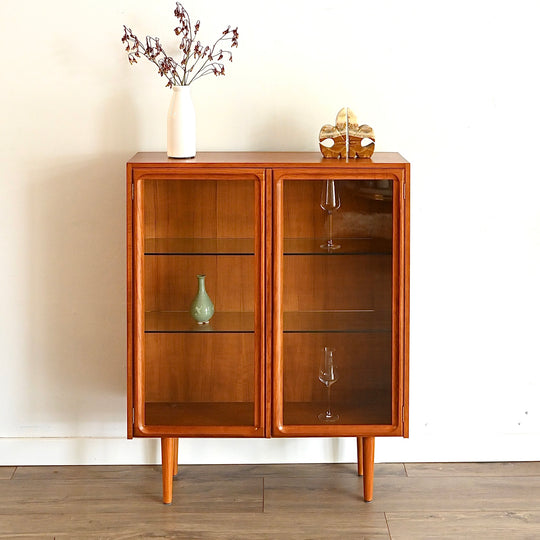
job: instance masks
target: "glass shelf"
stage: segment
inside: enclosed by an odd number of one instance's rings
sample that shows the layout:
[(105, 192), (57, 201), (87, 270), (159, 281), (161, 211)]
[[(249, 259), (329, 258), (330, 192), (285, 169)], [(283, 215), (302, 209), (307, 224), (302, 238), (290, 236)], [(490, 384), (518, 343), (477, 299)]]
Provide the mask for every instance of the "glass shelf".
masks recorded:
[(319, 247), (327, 241), (322, 238), (284, 238), (284, 255), (330, 255), (334, 256), (343, 255), (392, 255), (392, 242), (390, 239), (378, 238), (334, 238), (334, 243), (338, 244), (342, 247), (332, 251)]
[(392, 325), (391, 312), (379, 312), (372, 310), (323, 310), (319, 311), (283, 312), (283, 329), (284, 333), (387, 333), (391, 332)]
[(253, 238), (146, 238), (144, 247), (145, 255), (254, 255), (255, 246)]
[(198, 325), (191, 316), (189, 312), (183, 311), (151, 311), (145, 313), (145, 333), (254, 333), (254, 313), (246, 312), (216, 312), (208, 324)]

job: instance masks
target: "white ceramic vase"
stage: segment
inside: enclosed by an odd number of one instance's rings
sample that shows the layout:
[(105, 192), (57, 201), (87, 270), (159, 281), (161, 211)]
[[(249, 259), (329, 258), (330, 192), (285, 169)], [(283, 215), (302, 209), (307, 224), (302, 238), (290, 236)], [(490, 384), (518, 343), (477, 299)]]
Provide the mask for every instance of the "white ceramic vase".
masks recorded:
[(191, 158), (195, 156), (196, 152), (196, 128), (195, 111), (191, 96), (190, 86), (174, 86), (172, 89), (172, 94), (167, 117), (167, 156), (173, 158)]

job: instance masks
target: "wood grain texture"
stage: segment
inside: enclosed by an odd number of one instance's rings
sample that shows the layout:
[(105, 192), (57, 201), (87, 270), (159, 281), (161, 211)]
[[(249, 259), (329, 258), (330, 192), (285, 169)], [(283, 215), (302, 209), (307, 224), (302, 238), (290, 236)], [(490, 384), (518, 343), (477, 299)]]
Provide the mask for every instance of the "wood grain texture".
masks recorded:
[(127, 358), (126, 373), (127, 382), (126, 389), (127, 398), (126, 403), (127, 409), (126, 413), (127, 423), (127, 437), (132, 439), (133, 433), (134, 381), (133, 374), (134, 366), (133, 362), (134, 348), (134, 323), (133, 319), (134, 299), (134, 289), (133, 285), (134, 281), (133, 268), (133, 202), (134, 190), (132, 172), (132, 165), (128, 163), (126, 166), (126, 320), (127, 324), (126, 341)]
[(162, 477), (163, 499), (163, 504), (170, 504), (172, 500), (173, 469), (174, 469), (174, 438), (162, 438), (161, 441), (162, 469)]
[(486, 476), (518, 477), (525, 476), (540, 476), (540, 461), (536, 462), (501, 462), (479, 463), (409, 463), (405, 464), (406, 474), (411, 477), (467, 476), (465, 477)]
[(265, 428), (266, 436), (269, 438), (272, 432), (273, 412), (273, 401), (272, 397), (273, 385), (272, 377), (273, 359), (273, 306), (273, 235), (269, 233), (273, 230), (273, 197), (272, 170), (268, 169), (265, 173), (265, 181), (266, 185), (264, 210), (265, 209), (264, 233), (265, 249), (265, 265), (263, 269), (265, 273), (264, 292), (265, 310), (263, 314), (265, 325), (265, 338), (263, 350), (266, 353), (262, 359), (264, 363), (261, 372), (264, 378), (264, 389), (265, 393), (263, 405), (265, 412)]
[(146, 422), (148, 426), (247, 426), (252, 426), (254, 422), (254, 402), (234, 402), (224, 403), (213, 402), (181, 403), (176, 402), (172, 403), (155, 402), (146, 404)]
[[(364, 164), (351, 173), (348, 169), (339, 167), (316, 170), (301, 165), (287, 168), (274, 167), (272, 183), (274, 269), (273, 274), (274, 299), (273, 338), (273, 413), (273, 436), (334, 435), (379, 435), (385, 423), (386, 434), (401, 435), (405, 430), (405, 415), (401, 415), (405, 399), (405, 336), (407, 329), (403, 327), (405, 303), (405, 264), (406, 212), (404, 199), (406, 174), (404, 167), (392, 166), (370, 169), (370, 164)], [(348, 431), (336, 424), (331, 430), (327, 425), (318, 430), (308, 426), (293, 426), (286, 416), (286, 402), (316, 399), (321, 390), (312, 372), (318, 341), (329, 341), (328, 336), (282, 334), (287, 312), (371, 309), (383, 314), (393, 310), (392, 322), (386, 327), (388, 334), (384, 348), (379, 346), (380, 354), (353, 346), (345, 351), (345, 378), (347, 382), (341, 393), (346, 402), (359, 393), (351, 384), (350, 372), (357, 373), (365, 367), (366, 377), (357, 376), (355, 383), (373, 390), (384, 386), (391, 397), (390, 406), (384, 405), (384, 418), (373, 432)], [(378, 239), (393, 239), (382, 252), (369, 250), (369, 257), (350, 256), (342, 252), (341, 256), (316, 257), (316, 252), (306, 253), (305, 238), (325, 236), (324, 214), (319, 207), (324, 180), (332, 177), (342, 194), (342, 204), (335, 214), (334, 229), (336, 238), (368, 237)], [(363, 366), (364, 358), (371, 358), (372, 364)], [(335, 338), (344, 341), (344, 336), (340, 335)]]
[(215, 307), (216, 312), (235, 312), (244, 311), (253, 313), (255, 308), (255, 258), (251, 256), (235, 256), (223, 255), (217, 256), (195, 255), (187, 257), (161, 256), (145, 256), (144, 267), (145, 311), (188, 311), (198, 289), (197, 274), (206, 274), (206, 289)]
[(143, 511), (137, 514), (126, 510), (120, 512), (78, 515), (64, 514), (44, 514), (25, 517), (21, 516), (9, 516), (0, 526), (7, 534), (0, 533), (0, 538), (21, 538), (12, 531), (26, 530), (40, 530), (45, 532), (23, 538), (56, 539), (113, 539), (118, 540), (160, 538), (166, 539), (261, 540), (270, 540), (292, 538), (300, 540), (341, 540), (345, 538), (353, 538), (357, 540), (389, 540), (389, 536), (384, 514), (358, 515), (339, 513), (315, 515), (311, 513), (278, 516), (261, 513), (235, 513), (231, 514), (197, 513), (176, 513), (174, 506), (165, 507), (169, 512)]
[[(356, 464), (348, 463), (339, 463), (311, 464), (300, 463), (296, 464), (244, 464), (223, 465), (219, 464), (207, 465), (182, 465), (179, 470), (179, 480), (211, 480), (216, 481), (234, 478), (241, 479), (249, 477), (285, 477), (289, 478), (349, 476), (354, 475), (356, 471)], [(13, 477), (18, 480), (31, 482), (36, 480), (41, 481), (53, 480), (62, 481), (78, 481), (82, 483), (88, 480), (99, 480), (147, 482), (160, 477), (161, 465), (146, 465), (132, 466), (126, 465), (114, 466), (27, 466), (17, 467)], [(376, 463), (374, 472), (377, 477), (393, 476), (406, 477), (404, 463)]]
[[(297, 478), (300, 483), (302, 478), (333, 478), (337, 476), (351, 477), (357, 473), (356, 463), (339, 463), (311, 464), (300, 463), (296, 464), (263, 464), (241, 465), (191, 465), (181, 467), (180, 478), (210, 478), (216, 480), (220, 478), (242, 478), (251, 476), (269, 478)], [(406, 477), (403, 463), (380, 463), (375, 465), (375, 476), (380, 477)]]
[[(336, 162), (325, 159), (319, 152), (198, 152), (196, 158), (181, 160), (182, 166), (188, 168), (192, 166), (210, 166), (251, 167), (256, 166), (270, 167), (297, 166), (297, 165), (336, 168)], [(399, 153), (391, 152), (375, 152), (370, 159), (354, 160), (340, 162), (340, 166), (349, 166), (353, 169), (360, 167), (367, 168), (381, 166), (387, 167), (393, 164), (401, 165), (408, 163)], [(169, 167), (177, 165), (180, 161), (167, 157), (166, 152), (139, 152), (129, 160), (130, 164), (146, 164), (154, 166)]]
[[(158, 153), (137, 154), (128, 164), (128, 191), (134, 183), (134, 203), (128, 202), (128, 276), (132, 307), (128, 351), (128, 387), (134, 381), (132, 394), (128, 388), (128, 436), (353, 436), (406, 435), (408, 314), (408, 246), (404, 246), (408, 236), (408, 163), (397, 153), (378, 153), (370, 159), (327, 162), (315, 153), (249, 153), (201, 153), (192, 159), (177, 161)], [(320, 348), (338, 338), (332, 334), (341, 334), (341, 377), (335, 400), (343, 412), (343, 420), (332, 426), (320, 426), (311, 419), (314, 404), (318, 408), (322, 389), (310, 367)], [(206, 273), (207, 287), (218, 313), (251, 314), (249, 323), (232, 328), (230, 319), (218, 332), (195, 332), (176, 314), (186, 312), (194, 293), (189, 276)], [(255, 412), (234, 431), (234, 414), (227, 413), (224, 421), (217, 425), (205, 414), (182, 424), (185, 414), (162, 414), (161, 409), (201, 403), (231, 404), (254, 405)], [(359, 320), (337, 315), (331, 325), (316, 318), (318, 328), (300, 326), (292, 313), (311, 312), (346, 313), (367, 311), (376, 312), (380, 328), (358, 328)], [(338, 186), (343, 200), (332, 224), (320, 207), (321, 190), (330, 177)], [(340, 257), (320, 257), (320, 245), (330, 237), (341, 240)], [(295, 420), (296, 410), (310, 401), (312, 405)], [(150, 424), (150, 406), (162, 407)], [(367, 394), (381, 395), (377, 400), (366, 400)], [(131, 426), (131, 404), (136, 418)], [(162, 317), (158, 312), (176, 312)], [(283, 312), (288, 313), (285, 329)]]
[(321, 257), (300, 255), (283, 257), (283, 311), (340, 310), (366, 310), (387, 311), (391, 310), (392, 274), (392, 258), (388, 255), (371, 255), (367, 257), (348, 255)]
[(207, 180), (204, 176), (196, 180), (184, 179), (177, 181), (154, 179), (144, 180), (145, 213), (145, 238), (254, 238), (255, 232), (254, 206), (255, 188), (253, 180)]
[(318, 435), (326, 434), (330, 437), (334, 429), (343, 429), (347, 426), (353, 428), (357, 427), (357, 431), (367, 434), (374, 427), (379, 427), (390, 423), (391, 419), (390, 414), (391, 409), (390, 396), (380, 393), (362, 393), (357, 401), (349, 402), (332, 398), (332, 409), (341, 416), (336, 422), (324, 423), (318, 419), (318, 415), (326, 410), (327, 404), (326, 398), (319, 401), (299, 402), (295, 401), (289, 402), (284, 402), (284, 418), (287, 425), (309, 427)]
[(78, 466), (18, 466), (12, 478), (18, 481), (69, 481), (84, 482), (87, 480), (107, 480), (113, 482), (131, 480), (144, 482), (150, 479), (158, 478), (161, 470), (161, 466), (155, 465), (134, 466), (126, 465), (110, 466), (112, 465)]
[(240, 334), (218, 333), (198, 334), (146, 334), (145, 344), (146, 350), (146, 379), (145, 394), (147, 402), (232, 402), (254, 401), (255, 389), (254, 379), (256, 369), (254, 351), (254, 334)]
[(405, 205), (400, 217), (403, 228), (403, 237), (400, 252), (401, 267), (403, 272), (400, 289), (401, 289), (400, 296), (403, 302), (402, 309), (399, 319), (402, 324), (401, 334), (402, 338), (402, 347), (399, 353), (402, 357), (403, 368), (403, 400), (402, 404), (403, 416), (404, 437), (409, 437), (409, 347), (410, 336), (409, 334), (410, 316), (410, 210), (410, 202), (411, 198), (410, 189), (410, 163), (404, 165), (403, 178), (403, 195), (405, 198)]
[[(335, 236), (339, 238), (365, 238), (390, 239), (392, 235), (392, 175), (388, 174), (388, 179), (368, 180), (361, 182), (351, 180), (358, 175), (349, 173), (349, 179), (335, 180), (335, 189), (339, 195), (341, 204), (338, 210), (334, 212), (333, 228)], [(327, 214), (321, 207), (321, 194), (325, 187), (326, 179), (318, 179), (313, 173), (310, 181), (284, 180), (283, 196), (284, 238), (324, 238), (327, 233)]]
[(368, 158), (373, 155), (375, 147), (375, 136), (372, 128), (364, 124), (359, 125), (356, 115), (350, 108), (346, 107), (340, 110), (337, 114), (335, 125), (327, 124), (322, 127), (319, 134), (319, 145), (322, 155), (326, 158)]
[(540, 537), (540, 511), (512, 511), (486, 512), (466, 511), (464, 512), (432, 512), (428, 513), (420, 512), (407, 513), (393, 512), (386, 514), (388, 525), (392, 535), (392, 540), (404, 540), (429, 538), (446, 539), (527, 539), (532, 540)]
[(364, 471), (363, 462), (363, 437), (357, 437), (357, 473), (359, 476), (363, 476)]
[(283, 337), (284, 387), (284, 401), (294, 402), (325, 401), (324, 387), (319, 380), (319, 361), (324, 352), (324, 346), (335, 348), (336, 352), (335, 357), (336, 367), (339, 378), (332, 388), (333, 398), (339, 402), (361, 406), (369, 405), (366, 398), (378, 397), (377, 401), (381, 409), (380, 417), (385, 418), (384, 423), (391, 423), (391, 390), (392, 370), (391, 333), (319, 333), (315, 334), (301, 333), (287, 333)]
[[(160, 505), (161, 466), (18, 467), (11, 478), (0, 482), (0, 538), (130, 539), (135, 538), (263, 539), (286, 538), (312, 539), (357, 538), (412, 540), (428, 538), (535, 539), (540, 537), (540, 479), (537, 475), (540, 463), (477, 464), (437, 464), (433, 476), (406, 477), (403, 464), (375, 464), (376, 496), (371, 504), (362, 503), (362, 479), (358, 477), (356, 464), (211, 465), (183, 465), (174, 484), (175, 495), (171, 506)], [(424, 465), (427, 471), (433, 464), (413, 464), (419, 469)]]
[[(172, 435), (177, 426), (166, 425), (162, 432), (145, 424), (144, 412), (146, 402), (255, 401), (255, 414), (250, 417), (257, 424), (249, 432), (264, 431), (263, 351), (265, 342), (264, 323), (264, 218), (263, 208), (265, 200), (264, 169), (249, 168), (234, 172), (217, 166), (202, 170), (186, 169), (177, 162), (175, 167), (167, 168), (128, 166), (128, 173), (135, 186), (134, 215), (132, 224), (134, 253), (132, 277), (135, 293), (134, 351), (130, 358), (134, 365), (135, 393), (128, 405), (135, 402), (135, 435)], [(186, 323), (175, 329), (184, 333), (172, 335), (155, 326), (156, 316), (150, 316), (150, 326), (145, 324), (144, 312), (187, 311), (196, 292), (195, 275), (206, 273), (206, 286), (218, 313), (246, 312), (251, 314), (248, 325), (251, 335), (235, 334), (236, 330), (245, 331), (246, 325), (232, 329), (207, 327), (205, 336), (192, 332)], [(205, 429), (207, 421), (201, 427), (200, 434), (212, 435), (217, 432)], [(229, 428), (226, 434), (246, 436), (246, 429), (234, 433)], [(191, 435), (197, 431), (193, 421), (189, 421)], [(220, 394), (219, 389), (228, 389), (229, 395)], [(163, 333), (143, 335), (148, 330)], [(168, 316), (166, 326), (174, 321)], [(224, 255), (232, 248), (233, 255)], [(227, 426), (235, 424), (229, 419)]]
[(4, 466), (0, 466), (0, 480), (7, 480), (11, 479), (16, 469), (15, 467)]
[(364, 502), (371, 502), (373, 498), (374, 465), (375, 440), (374, 437), (362, 437), (363, 479), (363, 484)]
[[(299, 479), (295, 478), (275, 477), (265, 478), (265, 512), (280, 514), (300, 512), (327, 513), (335, 511), (358, 513), (372, 512), (372, 506), (364, 504), (363, 491), (363, 478), (353, 474), (349, 476), (339, 475), (324, 478), (316, 476)], [(377, 487), (377, 501), (379, 497), (378, 483), (376, 478), (375, 483)], [(391, 477), (390, 482), (395, 481), (394, 477)]]
[(179, 442), (178, 438), (174, 438), (173, 441), (173, 468), (172, 473), (175, 478), (178, 474), (179, 466), (178, 468), (179, 452)]
[[(112, 481), (107, 479), (61, 480), (52, 479), (44, 480), (11, 479), (8, 488), (0, 488), (0, 529), (6, 515), (21, 514), (28, 516), (34, 514), (65, 513), (74, 515), (81, 514), (98, 514), (119, 511), (128, 511), (134, 514), (160, 512), (161, 507), (162, 477), (160, 467), (151, 478)], [(263, 477), (250, 477), (249, 478), (207, 479), (185, 479), (175, 482), (173, 505), (176, 512), (207, 512), (226, 513), (261, 512), (263, 501)]]
[(295, 479), (283, 478), (265, 478), (265, 512), (286, 512), (305, 511), (322, 512), (327, 508), (337, 507), (342, 511), (359, 512), (370, 511), (451, 512), (465, 512), (473, 509), (479, 511), (536, 511), (540, 506), (540, 478), (535, 477), (489, 477), (403, 478), (399, 477), (379, 477), (374, 473), (374, 488), (376, 495), (370, 504), (363, 504), (362, 478), (341, 476), (327, 479), (314, 477), (302, 479), (302, 483)]

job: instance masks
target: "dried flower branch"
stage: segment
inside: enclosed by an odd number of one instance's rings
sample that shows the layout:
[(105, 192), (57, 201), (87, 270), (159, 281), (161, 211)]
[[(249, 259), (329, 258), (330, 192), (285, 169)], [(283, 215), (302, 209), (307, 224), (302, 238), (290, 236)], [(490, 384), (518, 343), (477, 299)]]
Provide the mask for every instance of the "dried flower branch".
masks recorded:
[(174, 13), (180, 24), (174, 30), (175, 34), (180, 37), (179, 49), (181, 53), (180, 62), (175, 61), (173, 57), (167, 55), (163, 49), (158, 38), (147, 36), (144, 44), (133, 34), (132, 30), (124, 25), (124, 34), (121, 41), (125, 44), (130, 64), (137, 63), (138, 58), (145, 57), (156, 65), (160, 76), (164, 76), (168, 79), (167, 87), (190, 85), (194, 81), (206, 75), (213, 74), (217, 76), (225, 75), (225, 65), (220, 61), (226, 58), (232, 62), (232, 52), (221, 48), (225, 43), (230, 41), (230, 47), (238, 47), (238, 28), (232, 29), (229, 25), (212, 46), (203, 46), (200, 41), (196, 40), (200, 27), (200, 20), (193, 27), (189, 15), (180, 2), (176, 2)]

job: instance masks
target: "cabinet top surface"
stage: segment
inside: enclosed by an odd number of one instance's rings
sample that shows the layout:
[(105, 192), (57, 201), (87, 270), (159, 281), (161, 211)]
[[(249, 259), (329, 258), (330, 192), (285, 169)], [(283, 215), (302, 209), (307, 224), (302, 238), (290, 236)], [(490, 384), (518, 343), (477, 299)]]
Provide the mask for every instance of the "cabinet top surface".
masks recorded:
[(194, 158), (182, 159), (168, 158), (165, 152), (138, 152), (127, 162), (134, 165), (186, 166), (193, 165), (238, 166), (257, 166), (280, 167), (301, 166), (366, 168), (394, 165), (401, 167), (408, 163), (399, 153), (389, 152), (375, 152), (371, 158), (333, 159), (325, 158), (318, 152), (198, 152)]

